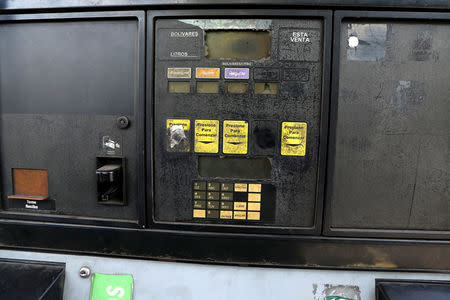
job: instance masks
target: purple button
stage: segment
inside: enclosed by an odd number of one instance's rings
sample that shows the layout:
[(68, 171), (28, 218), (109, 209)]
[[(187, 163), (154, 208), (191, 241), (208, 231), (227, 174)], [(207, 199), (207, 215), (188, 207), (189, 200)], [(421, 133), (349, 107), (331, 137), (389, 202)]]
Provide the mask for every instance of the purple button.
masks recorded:
[(249, 68), (225, 68), (225, 79), (249, 79)]

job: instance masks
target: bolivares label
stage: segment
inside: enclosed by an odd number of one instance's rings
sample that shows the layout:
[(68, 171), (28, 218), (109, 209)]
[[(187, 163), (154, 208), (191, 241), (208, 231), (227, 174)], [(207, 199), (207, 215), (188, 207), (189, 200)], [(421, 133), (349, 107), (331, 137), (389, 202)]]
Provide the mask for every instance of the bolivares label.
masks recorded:
[(206, 153), (218, 153), (219, 145), (219, 120), (195, 120), (195, 127), (194, 150), (195, 152)]
[(223, 121), (223, 153), (228, 154), (247, 154), (248, 142), (248, 122), (244, 121), (237, 121), (232, 120), (228, 121)]
[(303, 122), (283, 122), (282, 125), (281, 150), (281, 155), (294, 156), (305, 156), (306, 152), (307, 123)]

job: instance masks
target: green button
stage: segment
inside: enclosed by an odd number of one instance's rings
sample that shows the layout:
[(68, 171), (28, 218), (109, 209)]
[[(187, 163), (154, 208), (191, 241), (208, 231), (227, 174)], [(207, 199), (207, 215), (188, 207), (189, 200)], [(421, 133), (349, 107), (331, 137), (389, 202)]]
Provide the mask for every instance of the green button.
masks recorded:
[(224, 191), (228, 191), (232, 192), (233, 190), (233, 183), (222, 183), (221, 186), (221, 190)]
[(194, 191), (194, 197), (192, 197), (196, 200), (206, 200), (206, 192), (202, 191)]
[(133, 278), (131, 275), (110, 275), (95, 273), (92, 278), (91, 293), (90, 300), (108, 300), (113, 299), (128, 300), (132, 300)]
[(229, 192), (221, 192), (221, 200), (230, 201), (234, 200), (233, 199), (233, 193)]
[(194, 190), (206, 190), (206, 182), (201, 182), (197, 181), (193, 183)]
[(219, 216), (219, 211), (217, 210), (208, 210), (207, 213), (207, 218), (218, 218)]
[(220, 189), (220, 184), (215, 182), (209, 182), (207, 186), (207, 189), (211, 191), (219, 191)]
[(232, 210), (233, 208), (233, 202), (231, 202), (221, 201), (221, 209)]
[(194, 208), (203, 209), (207, 208), (206, 207), (206, 201), (196, 200), (194, 200)]
[(208, 209), (219, 209), (219, 201), (209, 201), (207, 202), (208, 204)]
[(210, 200), (220, 200), (219, 197), (219, 192), (208, 192), (207, 195), (207, 199)]

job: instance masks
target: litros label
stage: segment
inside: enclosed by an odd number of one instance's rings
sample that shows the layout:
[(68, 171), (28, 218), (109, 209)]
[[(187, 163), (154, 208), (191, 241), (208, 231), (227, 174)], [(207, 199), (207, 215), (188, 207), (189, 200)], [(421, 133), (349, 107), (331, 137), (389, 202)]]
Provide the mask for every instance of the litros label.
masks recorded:
[(228, 154), (247, 154), (248, 142), (248, 123), (245, 121), (223, 121), (223, 153)]
[(303, 122), (283, 122), (282, 125), (281, 151), (281, 155), (294, 156), (305, 156), (306, 152), (307, 123)]
[(202, 153), (218, 153), (219, 145), (219, 120), (195, 120), (195, 132), (194, 151)]

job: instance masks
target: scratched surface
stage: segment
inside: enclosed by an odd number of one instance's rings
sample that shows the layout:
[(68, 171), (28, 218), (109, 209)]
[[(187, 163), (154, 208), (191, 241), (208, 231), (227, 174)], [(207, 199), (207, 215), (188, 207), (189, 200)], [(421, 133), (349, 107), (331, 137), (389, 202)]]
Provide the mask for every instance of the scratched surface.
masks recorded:
[(91, 280), (80, 278), (79, 271), (81, 266), (88, 266), (92, 271), (107, 274), (132, 274), (134, 282), (133, 300), (154, 300), (158, 299), (183, 300), (227, 300), (232, 299), (263, 300), (325, 300), (326, 296), (339, 296), (357, 300), (375, 300), (375, 278), (433, 280), (450, 280), (450, 274), (428, 273), (380, 272), (294, 269), (250, 267), (197, 264), (114, 258), (94, 256), (0, 250), (0, 256), (5, 258), (60, 262), (66, 263), (64, 294), (64, 300), (83, 299), (89, 299)]
[[(450, 229), (450, 86), (448, 82), (450, 78), (450, 25), (445, 23), (412, 24), (403, 23), (375, 24), (342, 24), (339, 93), (336, 130), (336, 150), (334, 154), (333, 183), (331, 190), (331, 228), (357, 228), (427, 230), (445, 231)], [(360, 37), (360, 43), (356, 49), (349, 49), (347, 39), (351, 34)], [(361, 47), (364, 52), (358, 54)]]

